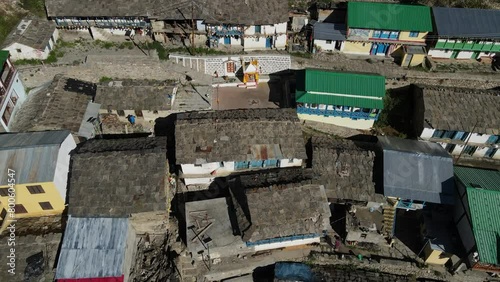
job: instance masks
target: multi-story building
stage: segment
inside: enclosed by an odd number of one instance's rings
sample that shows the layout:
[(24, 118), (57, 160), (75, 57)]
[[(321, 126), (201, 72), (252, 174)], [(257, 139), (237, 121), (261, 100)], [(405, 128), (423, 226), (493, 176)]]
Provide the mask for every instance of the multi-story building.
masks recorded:
[(300, 119), (305, 120), (309, 120), (353, 128), (362, 129), (370, 129), (379, 116), (381, 109), (383, 109), (383, 98), (385, 95), (385, 77), (374, 74), (352, 73), (328, 71), (311, 69), (297, 71), (296, 80), (295, 98), (297, 105), (297, 112)]
[(411, 66), (418, 65), (422, 63), (426, 53), (425, 47), (427, 34), (433, 30), (430, 7), (425, 6), (367, 2), (357, 2), (349, 1), (347, 12), (347, 39), (343, 47), (343, 52), (351, 54), (384, 56), (389, 57), (393, 57), (395, 61), (403, 66)]
[(423, 85), (412, 85), (415, 105), (413, 123), (415, 127), (416, 135), (425, 140), (439, 143), (453, 156), (462, 158), (477, 159), (484, 161), (498, 162), (500, 155), (498, 149), (500, 142), (500, 115), (499, 111), (500, 103), (500, 97), (497, 91)]
[(199, 186), (206, 188), (217, 177), (224, 176), (238, 171), (301, 166), (307, 157), (299, 119), (293, 109), (251, 109), (245, 110), (206, 111), (175, 114), (175, 132), (170, 133), (175, 142), (171, 152), (175, 151), (175, 156), (171, 156), (170, 162), (180, 166), (180, 176), (186, 185)]
[(435, 24), (435, 33), (429, 43), (433, 46), (429, 51), (429, 56), (438, 59), (442, 58), (461, 59), (471, 59), (490, 58), (500, 51), (500, 36), (498, 29), (500, 22), (500, 10), (475, 9), (461, 8), (433, 7), (432, 11)]
[(9, 218), (23, 218), (62, 214), (65, 208), (66, 194), (71, 151), (77, 146), (69, 131), (46, 131), (44, 132), (14, 133), (0, 134), (0, 166), (4, 172), (0, 176), (0, 203), (1, 219), (0, 232), (9, 224)]
[(20, 78), (17, 70), (10, 60), (10, 56), (9, 51), (0, 50), (0, 55), (0, 126), (0, 132), (9, 132), (10, 130), (9, 126), (14, 116), (26, 98), (25, 90)]
[(500, 259), (498, 252), (500, 244), (499, 240), (500, 232), (500, 172), (497, 170), (488, 170), (473, 168), (456, 166), (454, 169), (457, 189), (457, 201), (455, 206), (454, 221), (456, 225), (465, 251), (464, 262), (470, 267), (477, 270), (500, 273)]

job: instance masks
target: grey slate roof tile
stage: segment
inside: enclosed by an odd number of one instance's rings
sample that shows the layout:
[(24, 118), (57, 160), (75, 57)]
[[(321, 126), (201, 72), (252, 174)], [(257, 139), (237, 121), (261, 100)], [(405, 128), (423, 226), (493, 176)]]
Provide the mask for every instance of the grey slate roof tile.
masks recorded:
[[(263, 145), (270, 150), (270, 145), (279, 145), (282, 156), (287, 159), (295, 158), (300, 159), (306, 159), (305, 146), (299, 120), (294, 109), (246, 109), (244, 110), (209, 111), (194, 112), (177, 114), (175, 128), (176, 162), (180, 164), (194, 164), (199, 158), (208, 162), (227, 161), (245, 161), (255, 159), (265, 159), (265, 157), (257, 158), (249, 154), (250, 146)], [(200, 152), (205, 147), (211, 152)]]
[(101, 104), (102, 108), (114, 110), (145, 110), (154, 111), (171, 110), (171, 96), (175, 87), (172, 82), (166, 81), (144, 80), (123, 80), (121, 81), (114, 81), (103, 83), (97, 86), (95, 102)]
[(208, 23), (257, 24), (270, 24), (288, 22), (288, 2), (279, 0), (262, 1), (252, 0), (236, 0), (232, 1), (212, 0), (196, 0), (193, 7), (190, 3), (181, 1), (163, 0), (128, 0), (130, 1), (116, 0), (104, 1), (98, 0), (45, 0), (48, 17), (144, 17), (163, 20), (184, 20), (191, 17), (192, 7), (195, 19), (203, 19)]
[(126, 216), (132, 213), (166, 210), (165, 179), (167, 171), (166, 148), (166, 139), (161, 137), (110, 139), (92, 139), (84, 143), (75, 150), (72, 156), (72, 164), (70, 169), (69, 204), (69, 214), (73, 216)]
[[(359, 201), (373, 201), (378, 202), (383, 201), (383, 196), (375, 193), (375, 184), (373, 180), (373, 170), (375, 154), (374, 150), (367, 150), (357, 146), (354, 141), (343, 139), (335, 139), (324, 137), (313, 137), (311, 141), (312, 145), (312, 169), (314, 173), (314, 182), (325, 186), (326, 193), (329, 198), (341, 199)], [(372, 144), (363, 144), (367, 146)]]
[[(243, 232), (243, 241), (252, 242), (274, 238), (287, 237), (297, 235), (320, 234), (326, 229), (331, 215), (324, 189), (318, 185), (304, 185), (296, 183), (288, 185), (277, 185), (246, 190), (245, 195), (250, 217), (251, 225), (249, 229)], [(235, 189), (241, 189), (241, 187), (235, 187)]]
[(471, 132), (475, 125), (474, 132), (485, 134), (499, 134), (500, 128), (500, 91), (486, 90), (426, 85), (416, 85), (416, 91), (422, 91), (423, 95), (424, 126), (442, 130), (454, 130), (458, 131)]
[(12, 131), (35, 131), (65, 129), (70, 131), (74, 134), (78, 133), (89, 102), (94, 98), (96, 86), (92, 83), (65, 77), (61, 75), (56, 75), (49, 86), (35, 93), (30, 94), (16, 114), (12, 126)]
[(7, 47), (14, 43), (18, 43), (40, 50), (44, 51), (48, 44), (56, 28), (55, 23), (44, 19), (32, 17), (23, 18), (23, 22), (31, 21), (24, 31), (25, 32), (19, 33), (18, 28), (14, 28), (4, 41), (1, 48)]

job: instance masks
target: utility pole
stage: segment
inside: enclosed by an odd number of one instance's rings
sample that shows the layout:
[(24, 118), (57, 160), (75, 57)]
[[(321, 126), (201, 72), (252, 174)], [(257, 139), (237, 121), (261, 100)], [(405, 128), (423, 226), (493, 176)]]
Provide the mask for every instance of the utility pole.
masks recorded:
[(190, 38), (191, 46), (191, 52), (194, 56), (194, 33), (195, 29), (194, 14), (194, 0), (191, 3), (191, 34)]

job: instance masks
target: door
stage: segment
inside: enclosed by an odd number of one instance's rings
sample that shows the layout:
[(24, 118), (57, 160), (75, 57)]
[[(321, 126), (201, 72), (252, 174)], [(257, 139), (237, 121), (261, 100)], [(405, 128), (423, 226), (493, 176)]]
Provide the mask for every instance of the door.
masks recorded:
[(231, 37), (229, 36), (225, 36), (224, 39), (224, 44), (226, 45), (230, 45), (231, 43)]
[(452, 59), (456, 59), (459, 53), (459, 51), (458, 50), (454, 50), (452, 53), (451, 57)]
[(272, 38), (268, 37), (267, 39), (266, 37), (266, 48), (272, 48)]
[(385, 53), (387, 49), (387, 45), (383, 44), (379, 44), (377, 49), (377, 53), (378, 55), (383, 54), (385, 55)]
[(373, 42), (372, 47), (370, 53), (370, 55), (376, 55), (378, 46), (378, 44), (374, 43)]
[(413, 54), (406, 54), (404, 61), (402, 65), (403, 67), (407, 67), (410, 66), (411, 61), (413, 56)]

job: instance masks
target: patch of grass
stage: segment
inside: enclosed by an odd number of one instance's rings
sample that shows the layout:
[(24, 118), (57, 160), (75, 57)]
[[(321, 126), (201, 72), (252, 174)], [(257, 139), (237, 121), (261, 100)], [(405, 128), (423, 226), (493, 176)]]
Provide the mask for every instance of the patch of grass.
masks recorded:
[(80, 43), (76, 41), (72, 42), (65, 41), (61, 39), (60, 38), (57, 42), (57, 45), (58, 47), (73, 48), (75, 47)]
[(16, 60), (13, 64), (17, 66), (24, 65), (34, 65), (47, 64), (56, 63), (58, 59), (56, 58), (64, 56), (64, 52), (54, 50), (50, 52), (48, 57), (44, 60), (34, 59), (26, 59)]
[(99, 82), (101, 83), (113, 81), (113, 79), (109, 77), (104, 76), (100, 78)]
[(16, 26), (19, 22), (23, 15), (24, 14), (18, 13), (12, 14), (8, 14), (2, 11), (0, 11), (0, 45), (5, 40), (8, 35)]
[(123, 42), (118, 45), (118, 48), (121, 49), (126, 49), (124, 48), (132, 49), (134, 48), (134, 44), (132, 42), (128, 41), (124, 42)]
[(149, 42), (145, 44), (145, 48), (151, 50), (156, 50), (157, 53), (160, 60), (167, 60), (168, 58), (168, 52), (160, 42), (155, 41), (153, 42)]
[(290, 52), (290, 55), (297, 57), (305, 58), (310, 59), (312, 58), (312, 54), (311, 53), (303, 52)]
[(30, 12), (30, 13), (40, 17), (46, 17), (46, 12), (45, 7), (44, 0), (19, 0), (19, 5), (24, 9)]

